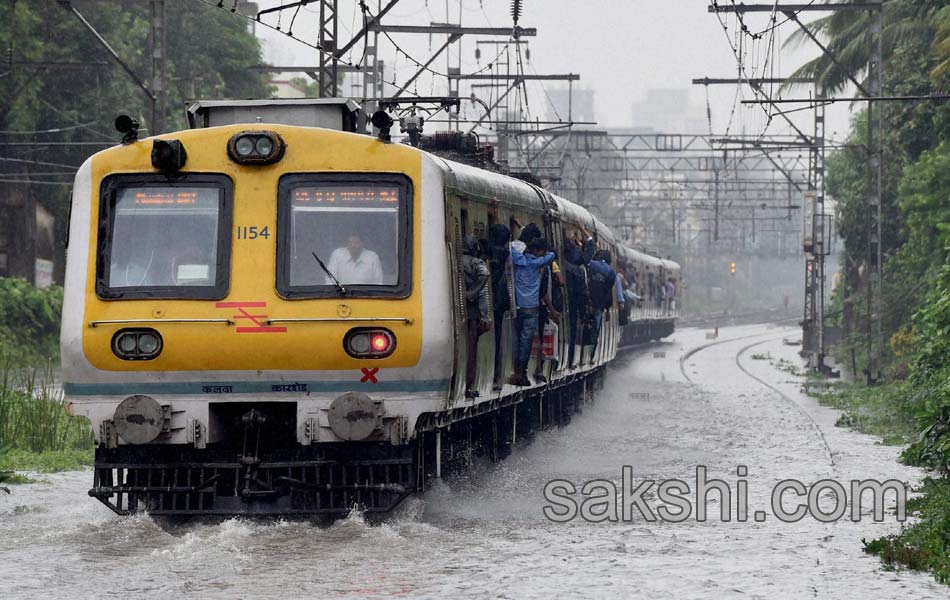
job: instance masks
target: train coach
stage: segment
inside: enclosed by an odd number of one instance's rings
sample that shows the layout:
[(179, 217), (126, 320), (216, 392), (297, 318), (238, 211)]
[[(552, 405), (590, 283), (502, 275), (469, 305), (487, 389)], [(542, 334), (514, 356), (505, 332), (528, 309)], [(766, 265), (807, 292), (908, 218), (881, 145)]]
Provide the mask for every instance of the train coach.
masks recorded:
[[(609, 310), (596, 344), (578, 348), (576, 364), (546, 359), (531, 386), (493, 385), (493, 366), (500, 360), (503, 376), (512, 373), (512, 317), (493, 324), (503, 335), (498, 357), (492, 335), (482, 335), (477, 344), (477, 394), (465, 394), (467, 317), (461, 261), (463, 236), (483, 237), (492, 223), (537, 223), (558, 250), (580, 227), (597, 232), (597, 245), (632, 265), (657, 260), (625, 250), (609, 230), (583, 209), (529, 183), (354, 132), (346, 103), (207, 102), (191, 111), (192, 129), (140, 140), (127, 120), (123, 144), (95, 154), (82, 165), (75, 178), (69, 232), (62, 338), (63, 385), (69, 411), (90, 420), (97, 443), (91, 495), (121, 515), (144, 511), (157, 515), (246, 514), (344, 514), (356, 504), (373, 513), (387, 511), (449, 468), (463, 468), (478, 451), (500, 459), (520, 435), (564, 422), (593, 394), (624, 335), (616, 305)], [(556, 355), (566, 357), (569, 339), (561, 335)], [(349, 268), (347, 279), (332, 275)], [(568, 331), (565, 312), (559, 330)]]

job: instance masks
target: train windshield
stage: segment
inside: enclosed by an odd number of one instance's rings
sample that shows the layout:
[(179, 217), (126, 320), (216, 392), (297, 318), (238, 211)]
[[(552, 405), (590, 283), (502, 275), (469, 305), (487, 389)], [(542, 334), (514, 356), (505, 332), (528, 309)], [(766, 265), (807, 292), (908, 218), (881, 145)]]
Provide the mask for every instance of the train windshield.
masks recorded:
[(100, 297), (109, 298), (149, 297), (160, 298), (214, 298), (223, 296), (227, 289), (227, 256), (229, 247), (230, 219), (226, 205), (227, 200), (226, 187), (218, 182), (206, 181), (160, 182), (134, 181), (112, 182), (103, 198), (97, 287)]
[(354, 174), (321, 174), (317, 175), (291, 175), (281, 182), (278, 250), (282, 264), (278, 274), (278, 290), (287, 297), (354, 296), (383, 296), (404, 295), (409, 287), (411, 254), (408, 240), (409, 208), (409, 183), (404, 178), (388, 175)]

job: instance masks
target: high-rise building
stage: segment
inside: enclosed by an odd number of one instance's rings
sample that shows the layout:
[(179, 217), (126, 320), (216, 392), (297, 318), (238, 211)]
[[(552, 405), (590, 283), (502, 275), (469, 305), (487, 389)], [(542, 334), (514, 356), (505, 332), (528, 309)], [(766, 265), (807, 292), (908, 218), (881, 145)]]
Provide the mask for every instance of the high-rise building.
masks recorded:
[(594, 107), (594, 90), (586, 88), (565, 88), (555, 88), (547, 90), (547, 96), (550, 100), (546, 109), (547, 119), (555, 121), (565, 121), (571, 120), (575, 122), (596, 122)]
[(655, 131), (675, 133), (700, 132), (707, 130), (707, 126), (703, 109), (690, 103), (689, 93), (688, 89), (663, 89), (659, 90), (648, 90), (644, 99), (632, 105), (632, 125), (637, 128), (649, 128)]

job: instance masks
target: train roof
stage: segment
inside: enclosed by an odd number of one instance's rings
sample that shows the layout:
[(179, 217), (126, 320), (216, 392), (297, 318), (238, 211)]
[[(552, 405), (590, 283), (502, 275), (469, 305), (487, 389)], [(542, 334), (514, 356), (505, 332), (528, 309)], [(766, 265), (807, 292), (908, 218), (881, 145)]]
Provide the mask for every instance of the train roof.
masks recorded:
[(673, 261), (657, 257), (625, 246), (611, 229), (582, 206), (561, 197), (552, 194), (532, 184), (510, 176), (490, 171), (474, 166), (450, 160), (429, 152), (421, 151), (443, 170), (448, 189), (465, 196), (491, 201), (503, 196), (511, 204), (543, 213), (546, 209), (544, 197), (549, 198), (556, 206), (561, 218), (571, 222), (582, 223), (589, 229), (596, 232), (599, 239), (615, 246), (621, 247), (628, 261), (637, 261), (653, 269), (661, 268), (671, 271), (678, 271), (680, 267)]
[(504, 197), (514, 204), (538, 211), (543, 211), (545, 207), (541, 195), (543, 191), (528, 183), (514, 178), (461, 163), (451, 161), (429, 153), (424, 153), (441, 166), (445, 176), (447, 188), (465, 196), (487, 200), (494, 200), (500, 197)]

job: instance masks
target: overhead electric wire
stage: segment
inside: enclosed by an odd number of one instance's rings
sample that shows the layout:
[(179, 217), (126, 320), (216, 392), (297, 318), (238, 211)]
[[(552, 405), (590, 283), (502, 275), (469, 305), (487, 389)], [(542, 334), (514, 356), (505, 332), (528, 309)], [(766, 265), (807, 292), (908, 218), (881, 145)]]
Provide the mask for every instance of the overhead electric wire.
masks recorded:
[(81, 127), (86, 130), (96, 134), (106, 139), (113, 140), (113, 136), (105, 133), (89, 125), (78, 123), (73, 116), (69, 115), (66, 111), (55, 106), (50, 103), (43, 98), (39, 98), (39, 101), (48, 108), (62, 117)]
[[(757, 35), (763, 35), (764, 33), (773, 31), (777, 29), (790, 21), (795, 20), (804, 10), (802, 9), (798, 9), (800, 10), (794, 11), (792, 15), (788, 16), (782, 21), (778, 23), (775, 23), (764, 30), (760, 31)], [(805, 7), (809, 7), (814, 4), (816, 0), (810, 0)], [(774, 19), (774, 14), (775, 14), (773, 9), (773, 21)], [(776, 0), (776, 4), (779, 2)]]
[[(382, 31), (382, 33), (394, 47), (397, 52), (402, 54), (406, 59), (414, 64), (420, 69), (438, 77), (443, 77), (447, 78), (452, 75), (439, 72), (431, 68), (421, 61), (417, 60), (396, 43), (390, 34), (386, 31)], [(485, 66), (473, 72), (461, 76), (468, 76), (480, 74), (490, 69), (495, 60), (499, 59), (501, 54), (514, 38), (512, 35), (503, 49), (497, 54), (496, 58)], [(365, 0), (357, 0), (364, 12), (372, 18), (375, 18), (369, 10), (365, 3)]]
[(61, 127), (52, 128), (41, 130), (26, 131), (16, 130), (10, 130), (0, 131), (0, 135), (36, 135), (56, 133), (60, 133), (88, 127), (97, 123), (95, 120), (87, 123)]
[(27, 164), (31, 164), (77, 170), (81, 167), (78, 166), (70, 165), (59, 163), (40, 161), (27, 159), (4, 157), (0, 157), (0, 162), (7, 162)]
[[(736, 44), (730, 37), (728, 24), (724, 20), (720, 12), (715, 13), (737, 63), (739, 79), (745, 82), (754, 79), (754, 74), (757, 64), (752, 65), (753, 75), (749, 75), (746, 67), (742, 41), (744, 37), (743, 32), (744, 23), (741, 24), (736, 33)], [(751, 86), (754, 96), (757, 100), (761, 100), (762, 110), (766, 120), (759, 137), (765, 136), (775, 114), (771, 108), (771, 88), (768, 94), (761, 87)], [(774, 59), (770, 56), (775, 52), (774, 39), (775, 29), (771, 29), (773, 34), (769, 41), (768, 53), (763, 68), (763, 73), (770, 61), (774, 66)], [(718, 0), (711, 0), (711, 4), (714, 8), (719, 6)], [(731, 0), (732, 5), (736, 5), (735, 0)], [(739, 84), (736, 89), (745, 87)], [(734, 104), (732, 111), (734, 113), (736, 108)], [(746, 33), (749, 33), (747, 27), (745, 27)], [(730, 115), (730, 128), (732, 119)], [(766, 29), (763, 33), (770, 31)]]
[[(222, 10), (227, 10), (245, 19), (262, 25), (268, 28), (281, 33), (300, 43), (332, 58), (338, 62), (350, 67), (375, 81), (399, 87), (397, 83), (388, 81), (384, 78), (375, 76), (360, 64), (337, 56), (333, 51), (324, 48), (318, 43), (313, 43), (296, 36), (290, 31), (283, 30), (280, 25), (282, 10), (277, 10), (278, 22), (276, 26), (263, 20), (244, 14), (237, 10), (237, 0), (230, 0), (230, 8), (225, 6), (225, 0), (196, 0), (201, 3)], [(381, 32), (391, 42), (397, 51), (397, 55), (402, 54), (406, 59), (422, 69), (440, 77), (448, 77), (448, 73), (441, 73), (426, 66), (403, 50), (391, 37), (387, 32)], [(479, 74), (484, 72), (492, 67), (492, 61), (487, 66), (474, 72), (461, 75), (462, 77)], [(364, 0), (359, 0), (359, 4), (370, 18), (375, 18), (370, 11)], [(410, 97), (419, 95), (406, 91)], [(502, 49), (496, 58), (501, 56)], [(513, 39), (513, 35), (509, 42)]]
[(31, 180), (10, 179), (0, 178), (0, 183), (14, 183), (34, 185), (42, 185), (65, 186), (72, 186), (73, 184), (71, 181), (67, 182), (53, 181)]
[(262, 20), (246, 15), (237, 11), (237, 0), (231, 0), (232, 8), (225, 8), (225, 0), (196, 0), (199, 2), (211, 7), (232, 12), (240, 17), (281, 33), (294, 40), (334, 59), (338, 62), (350, 67), (367, 77), (383, 84), (393, 84), (382, 78), (374, 75), (361, 65), (352, 62), (341, 57), (336, 57), (335, 53), (322, 47), (319, 43), (312, 43), (305, 40), (283, 30), (279, 27), (280, 21), (280, 13), (283, 11), (278, 11), (278, 26), (275, 26)]

